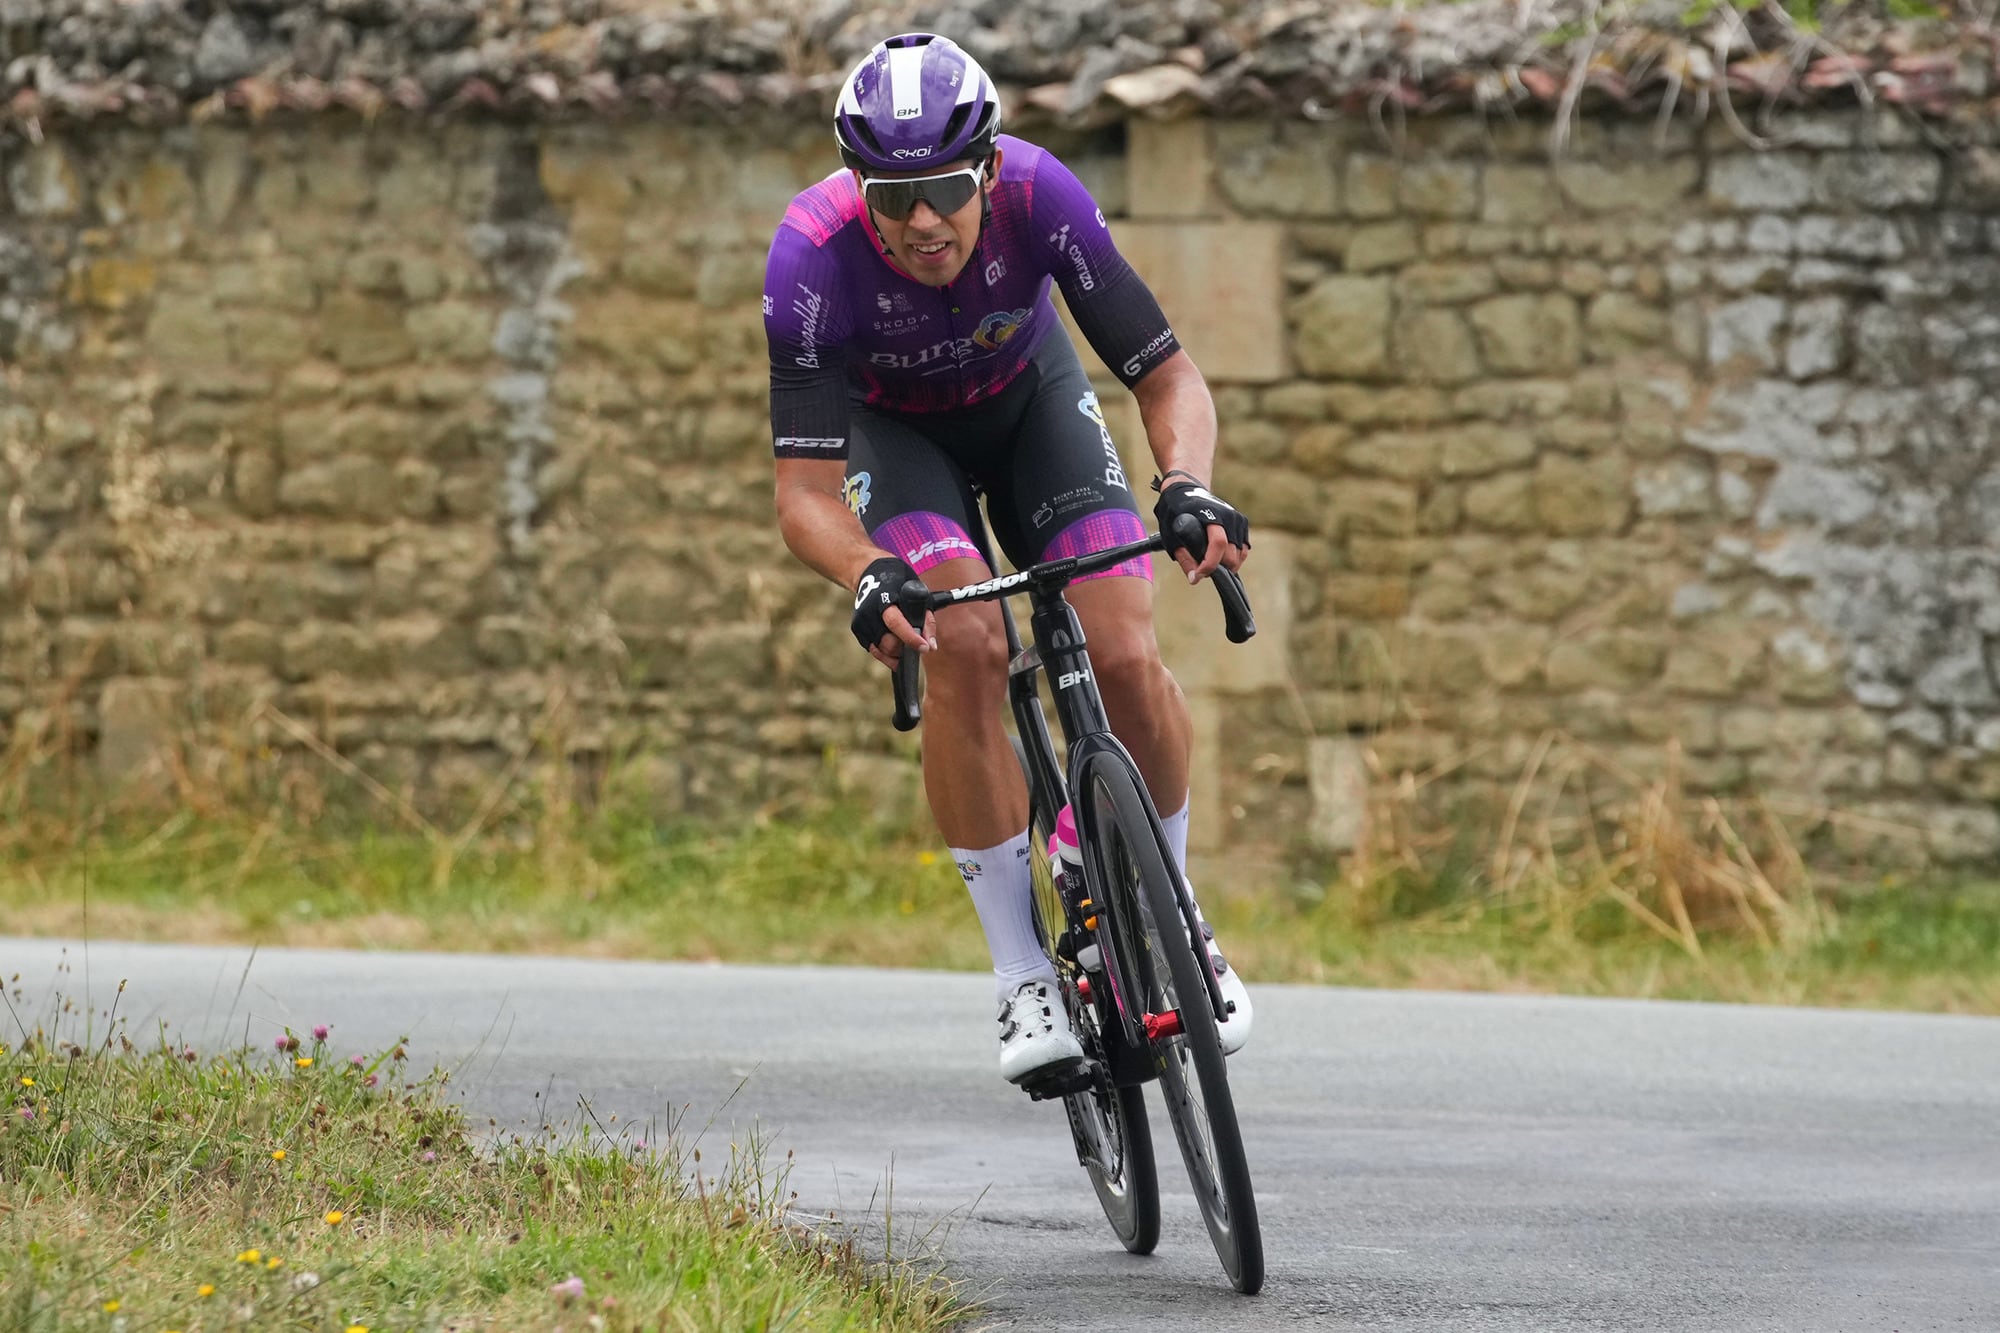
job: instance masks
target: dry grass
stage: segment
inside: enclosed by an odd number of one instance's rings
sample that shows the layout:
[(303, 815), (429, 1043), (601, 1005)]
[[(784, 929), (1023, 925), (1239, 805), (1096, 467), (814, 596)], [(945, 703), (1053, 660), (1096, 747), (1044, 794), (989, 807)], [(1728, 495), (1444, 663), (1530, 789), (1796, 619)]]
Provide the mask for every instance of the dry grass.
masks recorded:
[[(912, 821), (890, 825), (834, 800), (764, 811), (730, 825), (658, 820), (640, 806), (586, 796), (565, 753), (562, 693), (556, 689), (536, 731), (542, 747), (519, 755), (449, 821), (424, 812), (294, 719), (266, 712), (236, 749), (183, 747), (165, 758), (150, 792), (103, 793), (76, 760), (58, 708), (25, 720), (0, 764), (0, 910), (16, 932), (278, 945), (482, 950), (618, 957), (981, 968), (988, 963), (975, 918), (933, 834)], [(1363, 850), (1337, 866), (1307, 864), (1204, 904), (1252, 979), (2000, 1012), (2000, 907), (1979, 884), (1858, 893), (1810, 868), (1785, 822), (1767, 804), (1687, 795), (1672, 747), (1649, 775), (1553, 732), (1532, 749), (1498, 799), (1475, 811), (1450, 802), (1465, 756), (1413, 773), (1373, 772), (1373, 807)], [(297, 742), (289, 756), (266, 757), (249, 747), (280, 736)], [(622, 790), (615, 770), (600, 791)]]

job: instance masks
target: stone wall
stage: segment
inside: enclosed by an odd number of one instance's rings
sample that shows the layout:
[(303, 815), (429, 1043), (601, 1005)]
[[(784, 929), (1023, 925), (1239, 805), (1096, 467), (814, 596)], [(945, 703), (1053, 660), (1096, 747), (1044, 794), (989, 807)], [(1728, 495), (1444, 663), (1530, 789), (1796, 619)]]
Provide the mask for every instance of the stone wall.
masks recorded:
[[(1223, 643), (1213, 597), (1161, 581), (1163, 639), (1194, 704), (1203, 771), (1196, 844), (1240, 858), (1353, 840), (1356, 792), (1408, 772), (1474, 798), (1504, 793), (1555, 731), (1639, 776), (1660, 771), (1675, 741), (1690, 789), (1778, 797), (1803, 831), (1837, 808), (1836, 843), (1889, 829), (1901, 850), (1959, 862), (2000, 854), (2000, 709), (1992, 653), (2000, 633), (2000, 412), (1987, 391), (2000, 358), (2000, 162), (1980, 128), (1934, 138), (1895, 118), (1823, 113), (1780, 120), (1789, 143), (1761, 153), (1719, 128), (1583, 123), (1553, 163), (1544, 126), (1413, 120), (1395, 145), (1355, 122), (1150, 121), (1053, 141), (1092, 186), (1216, 390), (1225, 443), (1219, 482), (1258, 525), (1250, 582), (1264, 633), (1242, 650)], [(850, 643), (842, 597), (791, 563), (771, 519), (759, 285), (768, 236), (790, 194), (832, 166), (816, 126), (367, 126), (332, 115), (285, 125), (93, 130), (0, 147), (0, 739), (67, 729), (115, 776), (169, 754), (198, 766), (323, 738), (348, 763), (422, 804), (465, 799), (537, 744), (611, 766), (673, 810), (708, 811), (840, 783), (889, 805), (916, 801), (910, 757), (887, 729), (887, 681)], [(1144, 457), (1129, 397), (1109, 393), (1135, 471)]]

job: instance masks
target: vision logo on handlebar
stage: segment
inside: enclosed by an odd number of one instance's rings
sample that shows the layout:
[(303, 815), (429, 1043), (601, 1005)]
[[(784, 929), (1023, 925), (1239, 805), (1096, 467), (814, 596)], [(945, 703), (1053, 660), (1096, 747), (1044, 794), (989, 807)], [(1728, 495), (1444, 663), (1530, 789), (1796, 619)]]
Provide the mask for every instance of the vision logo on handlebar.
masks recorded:
[(949, 596), (955, 601), (988, 595), (994, 592), (1018, 586), (1029, 580), (1031, 571), (1025, 571), (976, 584), (949, 590)]

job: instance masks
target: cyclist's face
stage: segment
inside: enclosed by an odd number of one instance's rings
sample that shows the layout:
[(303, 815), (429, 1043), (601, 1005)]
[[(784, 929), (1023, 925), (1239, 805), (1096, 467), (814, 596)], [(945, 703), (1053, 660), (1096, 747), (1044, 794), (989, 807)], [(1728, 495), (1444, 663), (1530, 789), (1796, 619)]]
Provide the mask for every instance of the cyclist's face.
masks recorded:
[[(985, 202), (1000, 165), (1000, 154), (996, 150), (986, 168), (980, 188), (966, 203), (948, 215), (942, 214), (927, 200), (919, 200), (907, 218), (898, 220), (871, 208), (871, 218), (893, 261), (926, 286), (941, 287), (954, 281), (965, 267), (981, 232)], [(972, 169), (976, 164), (966, 159), (910, 172), (869, 172), (866, 178), (878, 180), (916, 178)], [(864, 173), (856, 173), (858, 183)]]

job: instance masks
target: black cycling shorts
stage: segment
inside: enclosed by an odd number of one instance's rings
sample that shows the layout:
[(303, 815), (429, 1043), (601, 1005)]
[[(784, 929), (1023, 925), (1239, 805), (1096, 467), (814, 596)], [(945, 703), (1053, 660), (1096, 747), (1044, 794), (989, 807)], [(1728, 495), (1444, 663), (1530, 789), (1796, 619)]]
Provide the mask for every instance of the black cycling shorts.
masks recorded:
[[(1066, 332), (1053, 329), (1026, 369), (994, 397), (964, 408), (926, 415), (895, 412), (853, 403), (845, 497), (876, 545), (906, 560), (917, 573), (952, 558), (985, 559), (972, 534), (978, 530), (978, 497), (986, 496), (988, 517), (1003, 552), (1016, 568), (1143, 539), (1147, 531), (1100, 406)], [(1138, 556), (1096, 576), (1152, 576), (1150, 560)]]

